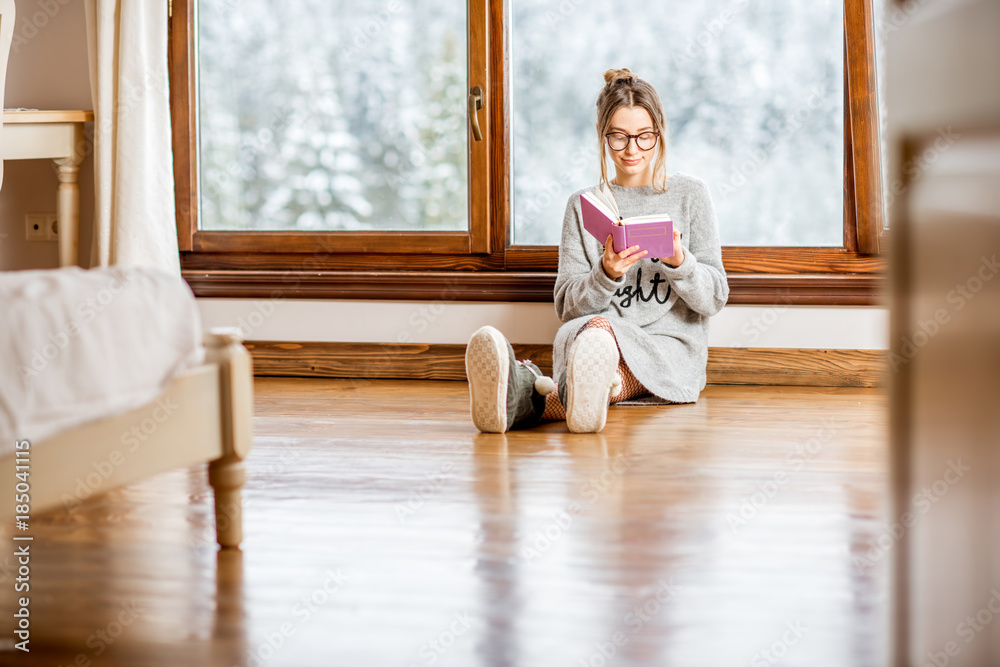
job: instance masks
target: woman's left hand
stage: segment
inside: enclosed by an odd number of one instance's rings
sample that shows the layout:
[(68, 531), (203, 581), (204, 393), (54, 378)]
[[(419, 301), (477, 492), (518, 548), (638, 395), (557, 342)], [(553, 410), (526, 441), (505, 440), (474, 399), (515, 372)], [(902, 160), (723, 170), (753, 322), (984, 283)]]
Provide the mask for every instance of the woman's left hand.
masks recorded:
[(673, 268), (677, 267), (684, 261), (685, 257), (684, 251), (681, 242), (682, 235), (675, 226), (673, 232), (673, 246), (674, 252), (672, 257), (663, 257), (657, 258), (663, 263)]

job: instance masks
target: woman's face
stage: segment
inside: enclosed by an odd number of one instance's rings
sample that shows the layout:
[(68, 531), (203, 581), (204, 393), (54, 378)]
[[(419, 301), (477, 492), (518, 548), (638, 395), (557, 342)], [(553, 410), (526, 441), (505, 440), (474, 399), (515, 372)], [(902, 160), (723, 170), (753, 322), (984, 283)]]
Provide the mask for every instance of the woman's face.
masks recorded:
[[(652, 164), (655, 153), (655, 148), (645, 151), (641, 150), (637, 147), (636, 140), (632, 138), (624, 150), (616, 151), (606, 148), (615, 164), (618, 176), (617, 180), (620, 185), (625, 181), (634, 182), (638, 180), (644, 181), (652, 178)], [(629, 135), (637, 135), (643, 132), (652, 132), (656, 130), (647, 110), (641, 106), (629, 107), (622, 106), (613, 114), (608, 132), (622, 132)]]

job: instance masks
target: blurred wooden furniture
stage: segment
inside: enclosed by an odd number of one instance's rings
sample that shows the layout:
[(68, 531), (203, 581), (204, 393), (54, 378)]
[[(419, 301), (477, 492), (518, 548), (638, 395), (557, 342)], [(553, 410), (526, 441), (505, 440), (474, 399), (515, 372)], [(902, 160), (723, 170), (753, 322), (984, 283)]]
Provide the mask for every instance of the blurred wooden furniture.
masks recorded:
[[(0, 0), (0, 110), (3, 106), (6, 74), (8, 60), (11, 47), (16, 16), (16, 9), (14, 0)], [(3, 123), (0, 123), (0, 147), (2, 147), (4, 138)], [(2, 186), (3, 176), (3, 160), (0, 158), (0, 186)]]
[[(892, 406), (891, 470), (894, 506), (877, 547), (894, 556), (893, 666), (928, 665), (971, 667), (1000, 664), (1000, 421), (1000, 177), (1000, 4), (992, 0), (972, 0), (921, 7), (887, 38), (887, 138), (893, 166), (889, 173), (892, 239), (891, 270), (892, 298), (890, 354)], [(897, 3), (895, 21), (910, 15), (909, 3)]]
[(28, 111), (4, 111), (2, 136), (0, 134), (0, 161), (12, 159), (52, 159), (57, 167), (59, 184), (56, 206), (59, 241), (60, 266), (77, 265), (79, 240), (79, 190), (78, 181), (79, 167), (85, 156), (92, 152), (84, 135), (84, 123), (94, 121), (93, 111), (75, 110), (32, 110)]

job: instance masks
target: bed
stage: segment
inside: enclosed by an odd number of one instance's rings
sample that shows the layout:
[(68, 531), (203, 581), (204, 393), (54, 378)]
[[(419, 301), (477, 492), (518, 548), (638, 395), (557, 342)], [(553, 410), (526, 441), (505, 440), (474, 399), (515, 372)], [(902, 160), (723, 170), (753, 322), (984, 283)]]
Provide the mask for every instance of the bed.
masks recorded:
[(208, 462), (208, 477), (215, 495), (217, 540), (223, 548), (238, 547), (242, 539), (241, 491), (245, 480), (244, 462), (252, 441), (252, 361), (236, 329), (218, 329), (202, 334), (194, 297), (179, 277), (153, 270), (116, 268), (87, 270), (69, 267), (51, 271), (23, 271), (0, 274), (0, 303), (5, 323), (0, 335), (0, 520), (16, 532), (23, 520), (30, 536), (30, 515), (57, 507), (71, 508), (94, 495), (168, 470)]

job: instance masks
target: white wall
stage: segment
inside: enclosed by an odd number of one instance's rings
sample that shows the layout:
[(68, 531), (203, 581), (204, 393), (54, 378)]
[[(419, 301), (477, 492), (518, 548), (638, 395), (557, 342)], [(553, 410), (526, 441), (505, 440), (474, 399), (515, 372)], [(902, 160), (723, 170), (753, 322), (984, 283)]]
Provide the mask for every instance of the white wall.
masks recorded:
[[(487, 324), (497, 327), (514, 343), (550, 345), (560, 324), (551, 303), (475, 303), (437, 302), (199, 299), (198, 303), (205, 328), (217, 326), (239, 326), (248, 340), (410, 343), (465, 343), (475, 329)], [(711, 320), (709, 345), (716, 347), (812, 348), (843, 349), (888, 349), (888, 310), (876, 307), (748, 306), (729, 306)]]

